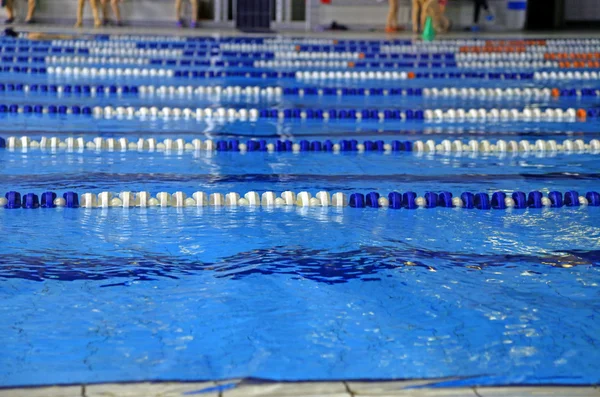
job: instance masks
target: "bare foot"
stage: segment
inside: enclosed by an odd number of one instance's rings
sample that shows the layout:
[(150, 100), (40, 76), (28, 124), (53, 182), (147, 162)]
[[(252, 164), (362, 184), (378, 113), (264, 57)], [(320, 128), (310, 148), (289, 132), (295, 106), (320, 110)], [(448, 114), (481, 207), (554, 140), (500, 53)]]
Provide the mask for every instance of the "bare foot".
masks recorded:
[(82, 25), (82, 21), (77, 21), (75, 25), (73, 26), (76, 28), (80, 28), (84, 25)]
[(102, 27), (102, 21), (100, 20), (98, 20), (94, 22), (94, 28), (97, 28)]

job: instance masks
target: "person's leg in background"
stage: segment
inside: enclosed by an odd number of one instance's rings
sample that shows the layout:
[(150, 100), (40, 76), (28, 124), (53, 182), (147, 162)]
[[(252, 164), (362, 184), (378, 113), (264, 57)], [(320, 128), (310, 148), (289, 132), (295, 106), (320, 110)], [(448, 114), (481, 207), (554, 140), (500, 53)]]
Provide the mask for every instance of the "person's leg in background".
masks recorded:
[(198, 12), (198, 0), (190, 0), (192, 16), (191, 17), (191, 22), (190, 27), (192, 28), (196, 28), (197, 24)]
[(77, 17), (76, 23), (75, 26), (77, 28), (82, 27), (83, 23), (83, 15), (85, 3), (85, 0), (78, 0)]
[(121, 26), (122, 22), (121, 20), (120, 5), (119, 6), (120, 0), (111, 0), (111, 6), (113, 13), (115, 17), (115, 21), (118, 26)]
[(5, 21), (6, 24), (10, 24), (10, 23), (14, 22), (14, 16), (15, 18), (14, 9), (14, 0), (5, 0), (3, 3), (6, 9), (7, 17)]
[(432, 19), (433, 26), (436, 32), (446, 33), (449, 30), (450, 24), (449, 20), (445, 17), (444, 13), (444, 9), (440, 5), (439, 0), (426, 0), (422, 7), (421, 16), (421, 26), (423, 30), (428, 17), (431, 17)]
[(109, 14), (109, 1), (115, 18), (116, 25), (121, 25), (121, 18), (119, 4), (119, 0), (101, 0), (101, 4), (103, 17), (102, 21), (104, 25), (108, 24), (109, 20), (108, 16)]
[(434, 6), (434, 2), (437, 3), (437, 0), (424, 0), (426, 1), (422, 4), (420, 16), (420, 30), (424, 29), (426, 23), (427, 17), (431, 17), (434, 25), (434, 29), (437, 31), (438, 30), (437, 21), (437, 17), (435, 14)]
[(397, 16), (398, 4), (398, 0), (389, 0), (389, 6), (387, 18), (386, 22), (386, 26), (385, 30), (390, 33), (393, 32), (397, 31)]
[(440, 32), (445, 33), (449, 31), (451, 27), (451, 22), (445, 13), (446, 11), (447, 0), (437, 0), (433, 5), (435, 9), (436, 18), (436, 30)]
[(182, 27), (183, 25), (183, 21), (181, 16), (182, 0), (175, 0), (175, 13), (177, 24), (177, 26)]
[(487, 0), (475, 0), (474, 20), (474, 24), (477, 25), (479, 22), (480, 13), (482, 8), (486, 9), (484, 10), (489, 10), (489, 6), (487, 4)]
[(109, 0), (101, 0), (101, 2), (102, 20), (103, 25), (107, 25), (109, 20), (109, 16), (108, 18), (109, 12), (108, 8), (109, 6)]
[(94, 20), (94, 27), (100, 27), (102, 26), (102, 22), (99, 15), (98, 5), (97, 4), (97, 0), (89, 0)]
[(487, 15), (487, 19), (491, 21), (494, 18), (490, 11), (490, 7), (489, 6), (487, 0), (473, 0), (475, 1), (474, 22), (474, 27), (478, 26), (481, 9), (482, 8), (486, 11)]
[(447, 33), (450, 29), (452, 24), (451, 23), (449, 19), (443, 14), (441, 14), (438, 20), (439, 31), (443, 33)]
[(32, 23), (33, 21), (33, 17), (35, 12), (36, 4), (36, 0), (28, 0), (28, 10), (27, 15), (25, 21), (27, 23)]
[(422, 6), (423, 4), (421, 0), (413, 0), (412, 3), (412, 27), (413, 33), (419, 33), (419, 32), (421, 28), (419, 24), (420, 20), (421, 13), (423, 12)]
[[(94, 26), (99, 27), (103, 24), (100, 18), (96, 0), (89, 0), (93, 15), (94, 19)], [(75, 26), (76, 27), (82, 27), (83, 23), (83, 15), (85, 3), (86, 0), (78, 0), (77, 20)]]

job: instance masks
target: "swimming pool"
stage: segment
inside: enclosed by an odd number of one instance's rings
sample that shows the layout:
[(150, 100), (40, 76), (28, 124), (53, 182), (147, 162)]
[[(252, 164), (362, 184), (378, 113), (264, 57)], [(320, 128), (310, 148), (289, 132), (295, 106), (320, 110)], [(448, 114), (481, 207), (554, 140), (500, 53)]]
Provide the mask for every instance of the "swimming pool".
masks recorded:
[(598, 69), (593, 63), (599, 44), (596, 40), (513, 41), (451, 40), (432, 43), (286, 38), (194, 38), (99, 36), (94, 39), (44, 43), (3, 39), (0, 81), (0, 189), (6, 208), (0, 211), (1, 261), (0, 314), (0, 386), (163, 380), (195, 381), (253, 377), (280, 380), (456, 378), (455, 385), (554, 384), (598, 384), (598, 297), (600, 245), (598, 178)]

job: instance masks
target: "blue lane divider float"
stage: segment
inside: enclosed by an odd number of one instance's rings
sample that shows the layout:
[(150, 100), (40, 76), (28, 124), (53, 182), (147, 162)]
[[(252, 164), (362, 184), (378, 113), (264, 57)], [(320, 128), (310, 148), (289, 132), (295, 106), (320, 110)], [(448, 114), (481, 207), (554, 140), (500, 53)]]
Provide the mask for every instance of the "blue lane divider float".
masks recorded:
[(600, 193), (592, 191), (582, 195), (572, 190), (564, 193), (552, 190), (545, 197), (541, 191), (507, 193), (499, 191), (491, 194), (483, 192), (464, 192), (456, 197), (450, 192), (426, 192), (422, 197), (413, 192), (391, 192), (385, 196), (375, 192), (346, 194), (339, 192), (331, 194), (325, 191), (318, 192), (314, 197), (307, 191), (296, 193), (289, 191), (284, 192), (279, 196), (273, 192), (266, 192), (261, 195), (256, 192), (248, 192), (242, 196), (235, 192), (225, 194), (215, 193), (196, 192), (189, 197), (183, 192), (168, 193), (163, 191), (153, 196), (147, 192), (126, 192), (114, 193), (108, 192), (79, 194), (73, 191), (65, 192), (60, 198), (55, 192), (44, 192), (39, 196), (34, 193), (21, 194), (15, 191), (7, 192), (0, 200), (0, 208), (11, 209), (30, 209), (63, 207), (70, 208), (105, 208), (118, 207), (122, 208), (141, 207), (198, 207), (211, 206), (216, 207), (255, 206), (271, 207), (279, 206), (319, 207), (384, 208), (413, 210), (418, 208), (431, 209), (438, 207), (489, 210), (524, 209), (529, 208), (551, 208), (589, 206), (600, 207)]

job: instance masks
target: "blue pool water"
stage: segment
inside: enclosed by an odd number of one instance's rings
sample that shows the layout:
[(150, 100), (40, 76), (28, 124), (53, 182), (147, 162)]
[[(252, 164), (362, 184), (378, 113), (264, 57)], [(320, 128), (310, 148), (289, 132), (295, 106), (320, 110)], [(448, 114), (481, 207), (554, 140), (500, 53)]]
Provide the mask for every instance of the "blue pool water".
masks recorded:
[[(597, 369), (600, 328), (600, 208), (591, 206), (497, 210), (447, 208), (407, 209), (290, 207), (112, 208), (0, 209), (0, 386), (155, 380), (207, 380), (248, 377), (284, 380), (459, 378), (454, 384), (481, 385), (524, 384), (597, 384), (600, 380)], [(240, 193), (273, 191), (367, 193), (449, 191), (458, 197), (462, 192), (577, 191), (581, 195), (598, 189), (598, 153), (460, 154), (375, 153), (159, 152), (0, 148), (0, 192), (119, 192), (123, 191)], [(177, 120), (98, 119), (73, 115), (33, 115), (0, 113), (0, 137), (27, 135), (38, 142), (42, 136), (81, 137), (90, 142), (95, 136), (139, 138), (261, 139), (360, 140), (480, 140), (595, 139), (600, 123), (501, 122), (466, 125), (429, 124), (419, 121), (356, 122), (352, 121), (235, 122), (230, 123)], [(55, 96), (39, 93), (1, 92), (0, 103), (104, 106), (257, 107), (396, 108), (594, 107), (598, 98), (504, 99), (502, 103), (479, 99), (367, 98), (264, 98), (253, 101), (226, 99)], [(416, 87), (507, 87), (502, 82), (440, 79), (406, 82)], [(295, 82), (233, 79), (195, 80), (193, 85), (227, 85), (298, 86)], [(516, 87), (596, 87), (595, 81), (560, 83), (525, 81), (509, 83)], [(1, 73), (1, 82), (51, 83), (54, 77)], [(98, 78), (64, 78), (60, 84), (97, 84)], [(171, 80), (137, 79), (135, 84), (171, 85)], [(361, 87), (383, 86), (381, 82), (351, 83)], [(6, 39), (0, 42), (4, 52), (12, 44)]]

